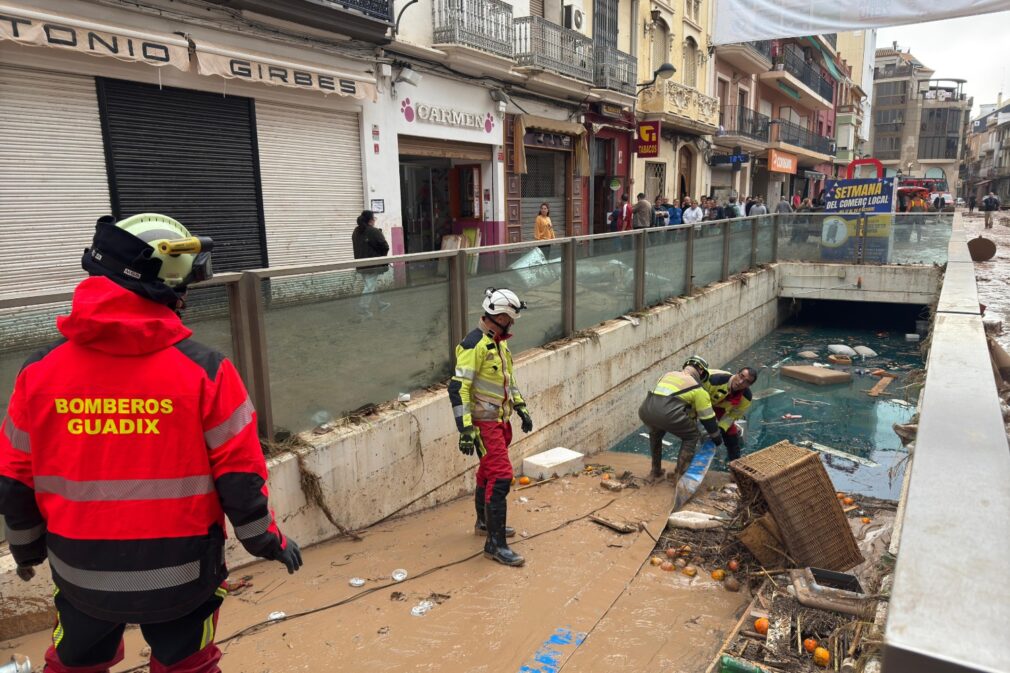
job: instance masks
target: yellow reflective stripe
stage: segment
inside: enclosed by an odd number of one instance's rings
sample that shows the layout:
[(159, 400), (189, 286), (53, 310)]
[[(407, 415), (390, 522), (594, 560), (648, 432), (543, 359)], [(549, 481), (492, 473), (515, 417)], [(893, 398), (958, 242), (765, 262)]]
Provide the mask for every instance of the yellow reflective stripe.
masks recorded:
[(57, 624), (53, 632), (53, 639), (54, 647), (58, 647), (64, 635), (64, 631), (62, 622), (58, 611), (57, 613)]
[(206, 618), (203, 623), (201, 641), (199, 649), (202, 650), (208, 645), (212, 638), (213, 630), (213, 614), (212, 614)]
[(215, 590), (215, 595), (216, 595), (221, 598), (226, 598), (228, 591), (225, 587), (219, 587), (219, 588)]
[(700, 409), (696, 408), (699, 419), (704, 420), (716, 417), (712, 407), (708, 406)]

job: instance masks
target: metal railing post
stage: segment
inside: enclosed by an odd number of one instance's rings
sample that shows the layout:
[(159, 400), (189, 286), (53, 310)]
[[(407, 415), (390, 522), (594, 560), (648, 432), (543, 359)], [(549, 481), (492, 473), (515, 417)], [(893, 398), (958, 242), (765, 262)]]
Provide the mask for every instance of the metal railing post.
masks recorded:
[(772, 243), (771, 262), (775, 264), (778, 260), (779, 234), (779, 229), (781, 224), (780, 220), (781, 216), (779, 213), (774, 213), (772, 221), (773, 226), (772, 231)]
[(727, 220), (722, 223), (723, 242), (722, 249), (722, 258), (721, 281), (725, 282), (729, 278), (730, 256), (730, 244), (731, 222)]
[(647, 230), (641, 229), (635, 233), (635, 249), (634, 286), (634, 306), (636, 311), (642, 311), (645, 307), (645, 289), (646, 267), (646, 234)]
[(759, 224), (763, 216), (759, 216), (757, 219), (749, 220), (751, 227), (751, 244), (749, 268), (753, 269), (753, 268), (757, 267), (758, 242), (758, 238)]
[(686, 250), (685, 279), (685, 295), (692, 295), (694, 286), (693, 280), (694, 276), (694, 251), (695, 225), (692, 224), (687, 230), (688, 236)]
[(856, 263), (860, 265), (864, 264), (866, 245), (866, 231), (867, 219), (865, 213), (858, 218), (859, 226), (858, 247)]
[(455, 347), (463, 338), (466, 332), (467, 323), (466, 272), (467, 254), (465, 250), (461, 250), (456, 254), (448, 259), (448, 291), (449, 313), (449, 326), (448, 333), (450, 361), (455, 361)]
[(260, 436), (272, 442), (275, 436), (270, 391), (268, 352), (265, 324), (265, 310), (260, 276), (255, 272), (244, 272), (239, 282), (244, 285), (249, 344), (249, 359), (253, 385), (251, 391), (252, 401), (257, 412)]
[(575, 331), (575, 287), (576, 273), (575, 240), (569, 239), (561, 243), (562, 251), (562, 329), (564, 337), (571, 336)]

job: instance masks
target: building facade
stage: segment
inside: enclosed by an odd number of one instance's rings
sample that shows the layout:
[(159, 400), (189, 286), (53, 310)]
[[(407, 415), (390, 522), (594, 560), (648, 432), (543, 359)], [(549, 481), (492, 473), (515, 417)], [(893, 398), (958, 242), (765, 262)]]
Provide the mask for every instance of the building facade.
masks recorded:
[(957, 193), (962, 149), (973, 101), (964, 91), (964, 80), (941, 80), (933, 78), (934, 72), (908, 52), (898, 50), (896, 43), (891, 49), (878, 49), (875, 56), (873, 124), (872, 129), (872, 155), (883, 163), (888, 174), (942, 180), (947, 192)]
[(961, 169), (963, 184), (961, 195), (967, 199), (974, 196), (978, 204), (991, 191), (998, 195), (1004, 207), (1010, 206), (1010, 103), (1004, 103), (1001, 95), (996, 104), (985, 105), (981, 106), (982, 114), (971, 122), (966, 140)]

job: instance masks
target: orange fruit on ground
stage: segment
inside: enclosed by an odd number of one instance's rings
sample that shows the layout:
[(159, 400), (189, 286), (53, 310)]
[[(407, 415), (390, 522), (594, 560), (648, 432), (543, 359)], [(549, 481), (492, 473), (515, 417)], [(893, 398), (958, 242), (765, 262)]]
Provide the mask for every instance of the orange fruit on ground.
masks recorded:
[(763, 617), (758, 619), (754, 621), (754, 627), (756, 632), (762, 635), (767, 635), (769, 627), (769, 620)]
[(715, 569), (711, 574), (712, 579), (717, 581), (721, 581), (725, 579), (726, 575), (725, 571), (721, 569)]
[(656, 566), (660, 566), (663, 562), (662, 558), (661, 558), (657, 556), (653, 556), (650, 560), (651, 565)]
[(670, 572), (674, 570), (674, 564), (669, 561), (664, 561), (660, 566), (663, 571)]
[(697, 570), (694, 566), (688, 565), (681, 570), (682, 574), (687, 575), (685, 576), (693, 577), (697, 575)]
[(665, 550), (665, 554), (668, 558), (672, 559), (674, 558), (678, 555), (678, 551), (674, 548), (668, 548)]
[(804, 650), (809, 653), (813, 653), (817, 649), (818, 643), (817, 639), (812, 638), (808, 638), (803, 641)]
[(738, 560), (733, 559), (728, 562), (727, 566), (730, 571), (735, 572), (739, 570), (740, 565)]
[(836, 498), (840, 500), (842, 500), (845, 496), (845, 494), (841, 492), (837, 492), (836, 494)]
[(604, 473), (602, 476), (602, 479), (605, 480), (609, 480), (611, 477), (612, 476), (608, 473)]
[(830, 654), (828, 650), (822, 647), (818, 647), (814, 650), (813, 657), (814, 663), (822, 667), (827, 667), (830, 662)]
[(867, 517), (862, 517), (861, 521), (863, 522), (861, 523), (867, 524), (871, 523), (871, 518)]
[(843, 498), (842, 503), (847, 506), (850, 505), (854, 504), (854, 499), (850, 497), (847, 497)]
[(519, 484), (522, 485), (527, 485), (531, 483), (531, 479), (527, 476), (523, 476), (519, 478)]

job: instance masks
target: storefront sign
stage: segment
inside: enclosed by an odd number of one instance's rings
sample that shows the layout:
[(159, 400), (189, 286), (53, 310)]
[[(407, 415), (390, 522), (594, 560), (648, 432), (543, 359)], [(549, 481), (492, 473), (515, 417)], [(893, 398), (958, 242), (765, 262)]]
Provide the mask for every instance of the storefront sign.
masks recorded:
[(593, 104), (593, 108), (599, 115), (616, 118), (622, 118), (624, 115), (624, 109), (622, 106), (608, 103), (599, 103)]
[(615, 192), (620, 190), (622, 185), (620, 180), (615, 177), (610, 181), (609, 186), (610, 190)]
[[(867, 262), (888, 263), (892, 238), (892, 215), (894, 207), (894, 180), (890, 178), (861, 179), (834, 180), (827, 183), (824, 195), (826, 213), (839, 213), (833, 217), (826, 217), (822, 225), (821, 242), (821, 259), (827, 261), (852, 261), (862, 253), (862, 259)], [(865, 215), (865, 230), (859, 231)]]
[(384, 199), (370, 199), (370, 209), (373, 213), (380, 214), (385, 212)]
[(777, 150), (771, 149), (768, 152), (768, 170), (772, 172), (796, 174), (798, 166), (798, 158), (794, 155)]
[(646, 158), (653, 158), (659, 156), (659, 148), (661, 133), (661, 121), (642, 121), (638, 123), (636, 152), (639, 157)]
[(474, 113), (453, 108), (433, 105), (422, 102), (412, 101), (409, 97), (401, 100), (400, 109), (405, 121), (411, 124), (415, 121), (452, 127), (477, 130), (482, 130), (486, 133), (491, 134), (495, 127), (495, 118), (490, 112), (484, 113)]
[(288, 63), (263, 56), (233, 52), (223, 48), (198, 43), (196, 52), (199, 74), (230, 79), (240, 79), (272, 85), (314, 90), (327, 94), (333, 93), (358, 99), (374, 98), (375, 88), (373, 84), (355, 79), (342, 73), (306, 65)]
[(572, 136), (557, 133), (541, 132), (534, 131), (532, 132), (527, 132), (524, 137), (524, 144), (528, 146), (553, 148), (569, 150), (573, 148)]
[(744, 153), (742, 154), (726, 154), (712, 155), (710, 159), (710, 165), (735, 165), (749, 163), (750, 161), (750, 156)]
[(826, 178), (826, 176), (824, 173), (816, 171), (811, 171), (807, 170), (809, 171), (804, 171), (804, 176), (806, 179), (817, 180), (822, 180)]
[(172, 66), (182, 71), (188, 71), (190, 67), (188, 50), (190, 45), (185, 39), (174, 36), (150, 34), (123, 27), (97, 24), (81, 19), (0, 5), (0, 40), (8, 40), (34, 46), (45, 46), (71, 50), (94, 55), (111, 57), (126, 61), (135, 61), (157, 66)]

